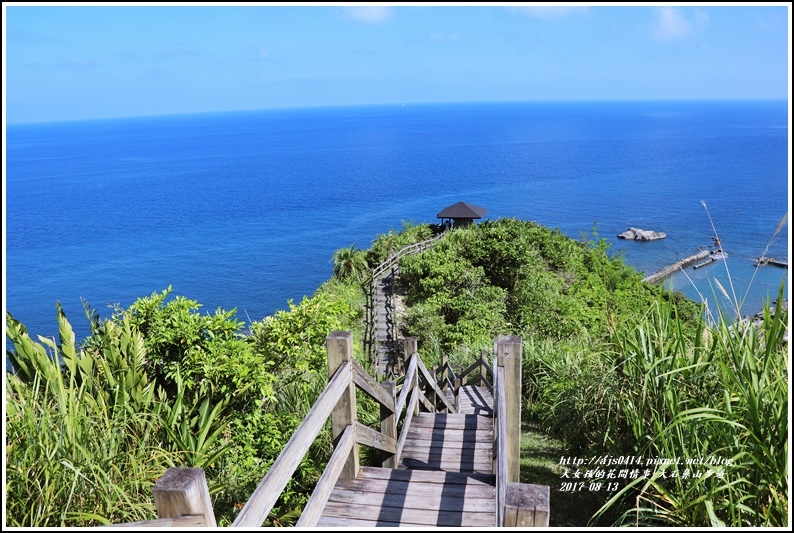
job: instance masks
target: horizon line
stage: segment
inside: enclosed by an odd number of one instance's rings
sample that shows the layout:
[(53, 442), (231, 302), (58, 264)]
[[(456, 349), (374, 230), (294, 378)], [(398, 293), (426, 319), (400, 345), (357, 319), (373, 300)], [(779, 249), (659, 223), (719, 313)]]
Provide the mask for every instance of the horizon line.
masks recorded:
[(663, 102), (745, 102), (774, 101), (787, 102), (789, 97), (721, 97), (707, 98), (684, 97), (680, 98), (577, 98), (555, 99), (507, 100), (478, 100), (410, 102), (391, 102), (360, 104), (304, 105), (206, 111), (198, 111), (167, 113), (148, 113), (133, 115), (118, 115), (102, 117), (43, 120), (3, 121), (3, 126), (18, 126), (119, 120), (176, 117), (185, 117), (199, 115), (212, 115), (280, 111), (318, 110), (323, 109), (423, 106), (438, 105), (460, 105), (483, 104), (493, 105), (506, 104), (569, 103)]

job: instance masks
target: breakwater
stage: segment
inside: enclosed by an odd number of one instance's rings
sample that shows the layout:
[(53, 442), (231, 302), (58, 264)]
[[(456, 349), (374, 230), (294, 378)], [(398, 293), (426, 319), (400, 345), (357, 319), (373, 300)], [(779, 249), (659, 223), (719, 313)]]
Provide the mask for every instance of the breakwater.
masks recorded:
[(755, 260), (756, 266), (771, 265), (780, 267), (784, 268), (788, 268), (787, 260), (783, 260), (770, 257), (762, 257)]
[[(655, 283), (662, 280), (671, 275), (678, 270), (682, 270), (694, 264), (699, 261), (709, 259), (708, 263), (723, 256), (717, 255), (722, 253), (721, 249), (714, 250), (702, 250), (693, 255), (687, 257), (669, 265), (664, 267), (645, 277), (643, 281), (650, 283)], [(699, 266), (704, 266), (704, 264), (700, 264)]]

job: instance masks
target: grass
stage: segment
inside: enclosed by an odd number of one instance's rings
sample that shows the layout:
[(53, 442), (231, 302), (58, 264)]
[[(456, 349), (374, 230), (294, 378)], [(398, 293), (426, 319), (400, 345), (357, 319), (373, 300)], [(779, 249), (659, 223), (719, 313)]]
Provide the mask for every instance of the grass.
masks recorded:
[(609, 525), (617, 519), (619, 515), (617, 511), (607, 514), (597, 523), (591, 523), (591, 519), (607, 500), (609, 496), (604, 487), (600, 492), (587, 490), (587, 483), (584, 490), (574, 491), (563, 491), (563, 483), (570, 481), (563, 477), (566, 468), (561, 464), (561, 458), (570, 456), (561, 440), (556, 439), (546, 434), (537, 425), (524, 423), (522, 427), (521, 444), (520, 481), (526, 483), (550, 486), (550, 506), (549, 527), (583, 527), (596, 525), (601, 526)]

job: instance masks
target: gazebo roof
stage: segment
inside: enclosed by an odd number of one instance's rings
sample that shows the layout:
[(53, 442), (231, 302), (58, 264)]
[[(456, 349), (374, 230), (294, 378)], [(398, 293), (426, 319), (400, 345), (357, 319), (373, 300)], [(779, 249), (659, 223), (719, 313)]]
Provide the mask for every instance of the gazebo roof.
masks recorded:
[(482, 207), (476, 206), (462, 202), (457, 203), (447, 207), (437, 214), (437, 218), (456, 218), (479, 219), (487, 212), (487, 209)]

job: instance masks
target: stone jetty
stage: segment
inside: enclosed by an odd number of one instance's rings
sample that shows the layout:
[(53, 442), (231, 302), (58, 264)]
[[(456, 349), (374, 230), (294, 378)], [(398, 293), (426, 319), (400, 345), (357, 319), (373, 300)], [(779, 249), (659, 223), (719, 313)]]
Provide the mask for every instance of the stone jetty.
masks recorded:
[[(655, 283), (662, 280), (671, 275), (678, 270), (682, 270), (702, 260), (709, 259), (708, 263), (714, 260), (724, 258), (721, 248), (716, 250), (702, 250), (692, 255), (660, 269), (642, 280), (649, 283)], [(704, 263), (698, 266), (705, 266)]]
[(756, 266), (771, 265), (780, 267), (784, 268), (788, 268), (787, 259), (783, 260), (770, 257), (762, 257), (755, 259)]

